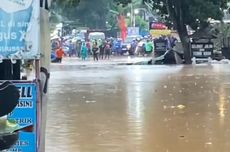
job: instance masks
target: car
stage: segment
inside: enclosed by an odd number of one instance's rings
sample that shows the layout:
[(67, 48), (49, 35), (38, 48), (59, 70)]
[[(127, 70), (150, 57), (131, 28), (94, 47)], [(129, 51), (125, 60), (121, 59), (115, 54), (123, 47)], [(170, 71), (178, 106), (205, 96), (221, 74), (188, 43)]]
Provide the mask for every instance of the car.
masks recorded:
[(139, 35), (135, 35), (131, 36), (128, 36), (122, 44), (121, 50), (122, 48), (122, 54), (124, 54), (128, 52), (130, 55), (132, 53), (131, 50), (133, 40), (139, 39), (143, 38)]
[(90, 34), (89, 32), (88, 39), (91, 40), (97, 40), (102, 39), (100, 40), (105, 40), (105, 33), (101, 32), (91, 32)]

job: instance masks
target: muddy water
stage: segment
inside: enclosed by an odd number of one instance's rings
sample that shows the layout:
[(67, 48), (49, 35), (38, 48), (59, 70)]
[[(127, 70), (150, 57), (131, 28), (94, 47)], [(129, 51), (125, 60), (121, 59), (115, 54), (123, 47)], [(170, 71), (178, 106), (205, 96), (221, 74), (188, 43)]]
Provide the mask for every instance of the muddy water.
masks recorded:
[(229, 152), (230, 146), (230, 65), (200, 66), (193, 67), (189, 66), (108, 66), (83, 66), (63, 65), (53, 67), (50, 85), (50, 98), (48, 106), (47, 139), (47, 152), (151, 152)]

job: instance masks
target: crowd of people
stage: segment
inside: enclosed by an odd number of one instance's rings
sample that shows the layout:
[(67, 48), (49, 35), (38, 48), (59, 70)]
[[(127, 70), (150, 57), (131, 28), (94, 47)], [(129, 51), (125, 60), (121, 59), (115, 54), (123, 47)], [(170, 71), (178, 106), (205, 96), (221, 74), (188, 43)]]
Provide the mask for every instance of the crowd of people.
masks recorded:
[(130, 42), (129, 47), (127, 46), (126, 45), (127, 49), (124, 49), (123, 42), (119, 39), (114, 39), (112, 38), (104, 40), (98, 39), (90, 40), (84, 41), (86, 40), (79, 40), (75, 41), (69, 40), (56, 40), (52, 42), (52, 50), (54, 59), (53, 62), (62, 62), (62, 60), (63, 56), (76, 57), (77, 57), (84, 61), (91, 58), (92, 57), (94, 61), (110, 59), (111, 54), (120, 56), (125, 54), (132, 55), (143, 56), (147, 55), (151, 55), (154, 51), (155, 47), (155, 43), (153, 42), (160, 40), (164, 41), (166, 46), (166, 49), (170, 49), (175, 46), (177, 39), (171, 36), (162, 36), (157, 38), (147, 37), (134, 39)]
[(92, 56), (94, 61), (109, 59), (112, 52), (112, 44), (110, 40), (104, 40), (98, 39), (100, 40), (91, 40), (93, 41), (88, 40), (86, 41), (82, 40), (78, 40), (75, 42), (71, 41), (56, 40), (52, 42), (52, 46), (53, 58), (54, 58), (53, 62), (62, 62), (63, 55), (64, 56), (73, 57), (77, 57), (82, 59), (84, 61)]

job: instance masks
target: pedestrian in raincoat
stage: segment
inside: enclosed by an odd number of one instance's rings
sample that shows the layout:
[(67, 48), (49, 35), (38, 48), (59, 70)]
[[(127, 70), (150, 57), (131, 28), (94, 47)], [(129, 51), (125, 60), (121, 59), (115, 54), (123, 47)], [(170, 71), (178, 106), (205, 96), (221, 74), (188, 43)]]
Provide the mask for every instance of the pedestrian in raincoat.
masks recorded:
[(100, 59), (102, 59), (103, 61), (105, 52), (104, 49), (104, 45), (105, 47), (104, 43), (101, 43), (99, 46)]
[(56, 53), (56, 62), (61, 63), (62, 63), (62, 59), (65, 53), (64, 52), (62, 48), (60, 47), (56, 50), (55, 55)]
[(91, 44), (90, 40), (87, 40), (86, 44), (88, 55), (88, 56), (92, 55), (91, 48)]
[(149, 40), (148, 39), (146, 45), (145, 43), (145, 48), (146, 54), (151, 54), (153, 50), (153, 43)]
[(83, 42), (81, 48), (81, 54), (82, 60), (86, 60), (87, 54), (88, 47), (87, 49), (85, 42)]

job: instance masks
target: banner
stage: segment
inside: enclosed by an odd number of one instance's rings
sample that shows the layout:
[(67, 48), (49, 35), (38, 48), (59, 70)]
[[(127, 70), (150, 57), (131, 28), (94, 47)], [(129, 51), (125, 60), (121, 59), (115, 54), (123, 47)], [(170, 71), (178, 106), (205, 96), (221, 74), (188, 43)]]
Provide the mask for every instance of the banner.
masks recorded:
[(171, 30), (150, 30), (150, 35), (155, 38), (157, 38), (161, 36), (164, 36), (171, 35)]
[(120, 28), (120, 36), (123, 41), (124, 41), (127, 36), (127, 29), (125, 19), (125, 17), (121, 15), (119, 15), (118, 18), (118, 24)]
[(30, 126), (30, 132), (23, 132), (23, 131), (19, 133), (19, 139), (17, 142), (8, 152), (35, 152), (37, 151), (36, 132), (36, 120), (37, 116), (36, 111), (36, 98), (36, 84), (34, 83), (15, 83), (16, 87), (19, 89), (20, 93), (19, 103), (18, 104), (14, 111), (8, 115), (8, 120), (12, 120), (14, 121), (22, 128)]
[(139, 27), (128, 27), (127, 31), (127, 35), (130, 36), (135, 36), (139, 35), (139, 30), (140, 32)]
[(2, 0), (0, 3), (0, 59), (34, 59), (39, 58), (40, 53), (39, 52), (39, 33), (40, 35), (39, 26), (39, 14), (40, 16), (39, 10), (40, 0)]
[(167, 30), (168, 29), (166, 25), (162, 23), (156, 22), (150, 22), (149, 25), (149, 30)]

